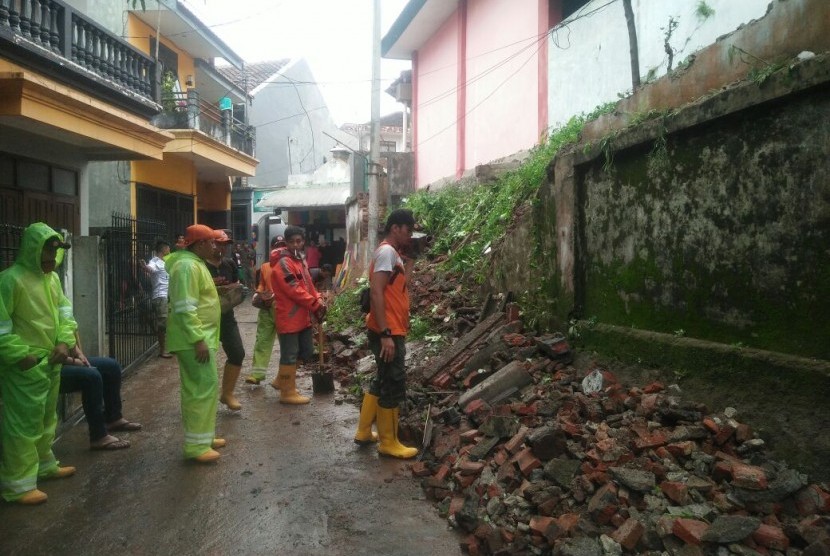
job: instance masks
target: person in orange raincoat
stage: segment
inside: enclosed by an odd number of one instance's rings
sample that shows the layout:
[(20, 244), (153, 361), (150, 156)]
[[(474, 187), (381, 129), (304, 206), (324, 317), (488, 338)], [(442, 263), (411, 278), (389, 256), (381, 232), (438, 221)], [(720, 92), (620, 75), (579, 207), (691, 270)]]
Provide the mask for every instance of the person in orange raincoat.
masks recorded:
[(310, 399), (299, 394), (296, 387), (296, 374), (298, 358), (309, 362), (313, 357), (312, 315), (321, 323), (326, 313), (326, 307), (320, 295), (315, 288), (303, 256), (304, 238), (304, 229), (294, 226), (288, 226), (284, 234), (286, 245), (272, 251), (270, 256), (271, 272), (271, 288), (274, 294), (275, 320), (280, 346), (280, 357), (279, 370), (272, 386), (280, 391), (280, 402), (287, 404), (308, 404)]

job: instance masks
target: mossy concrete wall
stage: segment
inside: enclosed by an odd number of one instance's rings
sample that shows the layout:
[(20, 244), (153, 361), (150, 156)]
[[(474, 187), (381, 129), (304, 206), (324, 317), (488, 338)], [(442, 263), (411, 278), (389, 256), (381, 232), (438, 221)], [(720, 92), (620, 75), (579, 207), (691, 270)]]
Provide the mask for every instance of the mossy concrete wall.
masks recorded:
[(830, 87), (819, 87), (789, 98), (786, 102), (766, 103), (719, 119), (716, 124), (699, 126), (640, 145), (594, 160), (578, 168), (578, 186), (584, 194), (584, 233), (580, 239), (584, 266), (583, 315), (608, 323), (679, 334), (830, 360), (830, 255), (827, 248), (830, 243)]
[[(830, 442), (814, 435), (827, 426), (826, 398), (830, 393), (830, 133), (830, 56), (819, 48), (816, 54), (777, 60), (737, 82), (720, 82), (719, 89), (688, 101), (688, 86), (728, 65), (729, 40), (723, 38), (706, 57), (711, 63), (687, 69), (681, 80), (669, 76), (656, 85), (662, 91), (655, 107), (636, 95), (617, 106), (618, 112), (586, 126), (580, 143), (551, 161), (548, 179), (532, 202), (534, 209), (517, 224), (524, 232), (515, 236), (536, 239), (521, 245), (505, 240), (493, 256), (491, 287), (504, 291), (541, 283), (551, 301), (552, 317), (561, 329), (576, 322), (581, 349), (654, 369), (688, 387), (690, 395), (703, 398), (714, 411), (735, 404), (765, 436), (776, 454), (819, 477), (830, 478)], [(732, 39), (777, 36), (789, 56), (793, 54), (781, 23), (807, 5), (813, 6), (811, 19), (830, 20), (830, 4), (802, 1), (774, 2), (769, 16), (739, 31)], [(653, 90), (644, 95), (656, 100)]]

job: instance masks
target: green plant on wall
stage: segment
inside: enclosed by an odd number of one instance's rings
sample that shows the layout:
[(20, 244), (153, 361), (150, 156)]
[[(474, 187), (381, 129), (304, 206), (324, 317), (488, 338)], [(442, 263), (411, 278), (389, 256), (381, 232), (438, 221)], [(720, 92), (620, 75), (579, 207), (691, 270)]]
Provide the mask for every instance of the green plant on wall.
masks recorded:
[(753, 66), (747, 74), (747, 78), (759, 84), (763, 84), (768, 78), (786, 66), (786, 63), (774, 63), (761, 58), (736, 45), (731, 44), (728, 51), (728, 57), (731, 64), (737, 56), (744, 64)]
[(436, 239), (432, 252), (447, 254), (446, 269), (474, 279), (479, 284), (487, 277), (489, 258), (485, 255), (488, 249), (502, 240), (507, 234), (515, 213), (520, 205), (532, 199), (546, 178), (548, 164), (561, 149), (578, 141), (581, 130), (587, 122), (613, 110), (615, 103), (608, 103), (597, 108), (592, 113), (571, 118), (567, 124), (552, 132), (548, 140), (532, 150), (527, 160), (516, 170), (506, 174), (494, 182), (475, 186), (463, 183), (453, 187), (446, 187), (434, 193), (421, 191), (407, 198), (404, 205), (413, 210), (418, 220)]

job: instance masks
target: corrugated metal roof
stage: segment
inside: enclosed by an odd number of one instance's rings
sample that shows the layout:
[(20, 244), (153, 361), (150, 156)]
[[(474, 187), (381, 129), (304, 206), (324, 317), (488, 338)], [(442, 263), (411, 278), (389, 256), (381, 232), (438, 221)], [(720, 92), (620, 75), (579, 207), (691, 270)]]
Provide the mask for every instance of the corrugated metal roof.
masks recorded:
[(257, 207), (264, 208), (299, 209), (318, 209), (336, 207), (344, 207), (350, 193), (350, 183), (335, 183), (328, 184), (289, 188), (277, 190), (265, 196), (257, 203)]
[(251, 91), (281, 71), (290, 61), (290, 59), (282, 59), (280, 60), (267, 61), (245, 64), (245, 68), (241, 70), (230, 66), (217, 66), (216, 69), (243, 90)]

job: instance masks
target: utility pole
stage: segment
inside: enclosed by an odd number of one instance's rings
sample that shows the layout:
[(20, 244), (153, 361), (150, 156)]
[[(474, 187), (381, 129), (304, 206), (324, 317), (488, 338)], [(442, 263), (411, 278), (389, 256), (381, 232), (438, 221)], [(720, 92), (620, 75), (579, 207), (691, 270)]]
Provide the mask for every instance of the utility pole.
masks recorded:
[(371, 106), (371, 141), (369, 159), (369, 198), (368, 231), (368, 253), (373, 253), (378, 243), (379, 211), (379, 185), (380, 173), (379, 154), (380, 116), (380, 44), (381, 40), (380, 33), (380, 0), (373, 0), (373, 12), (372, 75)]

